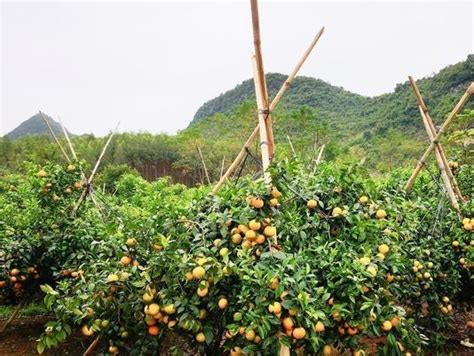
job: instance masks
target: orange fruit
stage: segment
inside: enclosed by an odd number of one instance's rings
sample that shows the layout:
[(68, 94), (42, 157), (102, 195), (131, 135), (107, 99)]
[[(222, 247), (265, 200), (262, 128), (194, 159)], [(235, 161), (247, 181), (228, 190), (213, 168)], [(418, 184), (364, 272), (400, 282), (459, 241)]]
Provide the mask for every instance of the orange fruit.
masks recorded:
[(202, 279), (204, 277), (205, 273), (205, 269), (203, 267), (199, 266), (198, 266), (193, 269), (192, 274), (195, 279)]
[(204, 334), (204, 333), (201, 332), (197, 334), (196, 337), (195, 336), (197, 342), (201, 343), (205, 342), (206, 338)]
[(284, 318), (282, 322), (283, 326), (286, 330), (292, 330), (294, 326), (293, 320), (291, 318), (287, 317), (288, 318)]
[(256, 335), (254, 330), (248, 330), (245, 334), (245, 338), (249, 341), (253, 341), (254, 340)]
[(258, 231), (261, 227), (261, 223), (255, 220), (251, 220), (249, 223), (249, 228), (254, 231)]
[(381, 327), (383, 331), (388, 332), (392, 329), (393, 325), (392, 325), (391, 321), (387, 320), (382, 323), (382, 327)]
[(120, 260), (121, 264), (123, 264), (125, 266), (129, 265), (132, 261), (132, 258), (128, 256), (123, 256)]
[(384, 219), (387, 215), (386, 211), (382, 209), (380, 209), (376, 211), (376, 218), (379, 219)]
[(264, 235), (268, 237), (272, 237), (276, 236), (277, 232), (276, 227), (270, 226), (266, 226), (264, 230)]
[(81, 333), (85, 336), (87, 337), (92, 335), (94, 334), (94, 330), (93, 329), (88, 327), (87, 325), (83, 325), (83, 327), (81, 329)]
[(228, 300), (225, 298), (221, 298), (218, 302), (218, 307), (221, 309), (225, 309), (228, 305)]
[(148, 331), (149, 335), (156, 336), (158, 335), (160, 330), (158, 326), (153, 325), (148, 327)]
[(326, 331), (325, 330), (325, 325), (320, 321), (319, 321), (315, 324), (314, 328), (315, 332), (319, 332), (318, 333)]
[(242, 236), (238, 233), (234, 234), (233, 234), (231, 238), (232, 243), (238, 245), (236, 244), (240, 244), (242, 240)]
[(300, 340), (298, 339), (303, 339), (306, 335), (306, 330), (302, 327), (298, 327), (293, 330), (292, 334), (294, 338)]
[(308, 200), (307, 205), (308, 208), (310, 209), (314, 209), (316, 208), (318, 203), (317, 202), (316, 200), (312, 199), (310, 200)]

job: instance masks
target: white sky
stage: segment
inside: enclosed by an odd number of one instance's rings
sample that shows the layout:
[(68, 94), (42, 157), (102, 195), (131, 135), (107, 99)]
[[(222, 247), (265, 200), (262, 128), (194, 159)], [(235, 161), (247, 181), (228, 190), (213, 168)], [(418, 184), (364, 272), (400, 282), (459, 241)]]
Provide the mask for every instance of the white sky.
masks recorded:
[[(5, 134), (40, 110), (56, 118), (60, 116), (70, 131), (77, 134), (92, 132), (98, 135), (105, 135), (120, 120), (122, 131), (175, 132), (186, 127), (201, 104), (251, 77), (250, 56), (253, 50), (249, 1), (218, 2), (45, 2), (2, 2), (0, 9), (1, 31), (1, 52), (0, 135)], [(408, 2), (319, 2), (267, 1), (260, 4), (261, 30), (266, 71), (288, 73), (319, 28), (324, 25), (326, 30), (317, 47), (302, 69), (301, 74), (322, 79), (360, 94), (375, 95), (392, 91), (396, 84), (405, 81), (408, 75), (423, 77), (466, 58), (473, 50), (473, 2)]]

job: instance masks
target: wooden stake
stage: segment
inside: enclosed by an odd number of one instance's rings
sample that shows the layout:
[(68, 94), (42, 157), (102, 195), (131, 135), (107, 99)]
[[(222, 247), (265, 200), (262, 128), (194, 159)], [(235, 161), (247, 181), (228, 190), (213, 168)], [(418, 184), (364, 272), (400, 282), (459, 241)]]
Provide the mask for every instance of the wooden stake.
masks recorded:
[[(269, 107), (269, 111), (273, 111), (279, 102), (283, 95), (290, 86), (294, 79), (297, 75), (300, 69), (319, 40), (319, 39), (324, 32), (324, 26), (318, 33), (313, 40), (307, 49), (302, 57), (298, 62), (293, 70), (284, 83), (275, 97), (272, 101)], [(259, 131), (259, 125), (257, 125), (247, 140), (232, 163), (224, 174), (214, 188), (212, 192), (214, 195), (218, 191), (227, 178), (228, 179), (233, 172), (239, 165), (246, 154), (246, 150), (250, 147), (257, 136)]]
[(266, 125), (266, 119), (268, 115), (268, 111), (264, 108), (264, 104), (263, 97), (264, 93), (260, 75), (258, 70), (258, 66), (256, 56), (253, 56), (254, 80), (257, 104), (259, 122), (260, 142), (260, 146), (262, 158), (262, 163), (264, 174), (264, 178), (266, 183), (270, 189), (271, 181), (271, 177), (267, 170), (270, 164), (270, 158), (269, 141)]
[(23, 303), (20, 303), (15, 309), (11, 315), (1, 328), (0, 331), (0, 335), (4, 332), (10, 323), (14, 320), (21, 309), (23, 305)]
[(87, 356), (91, 354), (99, 342), (100, 340), (100, 335), (96, 337), (87, 349), (83, 354), (83, 356)]
[(291, 140), (289, 135), (287, 135), (287, 139), (289, 143), (293, 156), (296, 156), (296, 154)]
[(72, 162), (71, 161), (69, 157), (59, 141), (57, 137), (51, 127), (48, 120), (44, 114), (40, 111), (39, 110), (40, 115), (47, 126), (53, 138), (60, 149), (63, 155), (68, 162)]
[[(438, 166), (440, 170), (445, 189), (450, 199), (452, 206), (457, 210), (459, 210), (459, 205), (454, 192), (452, 186), (442, 159), (438, 145), (435, 145), (435, 155), (437, 162)], [(431, 143), (434, 139), (434, 135), (428, 122), (428, 120), (421, 106), (418, 106), (423, 119), (423, 122), (429, 138)]]
[[(254, 78), (258, 78), (255, 89), (256, 95), (261, 97), (261, 105), (259, 105), (260, 110), (269, 112), (269, 105), (267, 88), (261, 47), (260, 26), (259, 22), (258, 1), (256, 0), (251, 0), (252, 25), (254, 42), (255, 60)], [(269, 161), (271, 161), (274, 155), (274, 143), (272, 119), (270, 113), (267, 113), (265, 117), (265, 121), (264, 123), (266, 127), (269, 156)]]
[(440, 129), (420, 159), (405, 186), (405, 189), (408, 193), (412, 188), (417, 176), (425, 164), (428, 157), (433, 150), (436, 144), (440, 138), (449, 126), (452, 121), (457, 115), (464, 105), (466, 104), (470, 97), (474, 92), (474, 83), (471, 84), (459, 101), (450, 113)]
[[(434, 125), (428, 109), (420, 92), (415, 80), (409, 75), (409, 80), (417, 100), (419, 106), (423, 121), (428, 125), (427, 132), (430, 140), (430, 142), (432, 138), (428, 132), (428, 128), (431, 132), (433, 137), (437, 135), (436, 129)], [(438, 142), (436, 143), (435, 152), (438, 152), (444, 168), (452, 185), (456, 194), (460, 199), (464, 200), (458, 184), (456, 179), (453, 174), (451, 170), (442, 145)]]
[(210, 181), (210, 180), (208, 172), (204, 159), (202, 152), (200, 147), (199, 146), (197, 147), (200, 157), (203, 167), (208, 184), (212, 183)]
[(306, 60), (309, 56), (311, 52), (318, 42), (320, 38), (324, 32), (325, 28), (323, 26), (311, 42), (310, 44), (303, 54), (303, 55), (294, 68), (283, 84), (278, 92), (272, 101), (269, 107), (271, 113), (275, 108), (286, 91), (290, 86), (297, 75), (300, 69)]

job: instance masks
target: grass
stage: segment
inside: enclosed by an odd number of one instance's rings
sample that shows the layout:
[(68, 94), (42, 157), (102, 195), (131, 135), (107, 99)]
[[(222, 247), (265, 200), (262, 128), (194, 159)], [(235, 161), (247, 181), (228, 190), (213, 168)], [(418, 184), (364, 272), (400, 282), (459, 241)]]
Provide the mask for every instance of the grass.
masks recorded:
[[(47, 311), (44, 305), (40, 303), (32, 303), (30, 304), (25, 306), (20, 310), (19, 315), (20, 317), (33, 316), (43, 315), (47, 314)], [(17, 306), (12, 306), (0, 305), (0, 319), (5, 319), (9, 317), (14, 311), (16, 307)]]

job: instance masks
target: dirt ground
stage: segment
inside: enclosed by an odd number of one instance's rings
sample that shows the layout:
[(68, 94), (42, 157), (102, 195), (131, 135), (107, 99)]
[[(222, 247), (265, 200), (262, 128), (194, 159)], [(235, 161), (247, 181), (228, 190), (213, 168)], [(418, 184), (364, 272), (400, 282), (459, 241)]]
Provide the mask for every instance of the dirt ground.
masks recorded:
[[(0, 356), (24, 356), (37, 355), (36, 348), (36, 340), (42, 332), (48, 317), (42, 316), (37, 317), (19, 318), (9, 325), (4, 334), (0, 336)], [(444, 350), (438, 351), (433, 351), (427, 350), (428, 355), (439, 355), (470, 356), (474, 355), (474, 348), (465, 347), (460, 344), (461, 340), (469, 340), (474, 344), (474, 329), (468, 329), (466, 325), (469, 320), (474, 321), (474, 309), (471, 303), (465, 310), (454, 314), (454, 323), (448, 335), (449, 341)], [(71, 355), (70, 356), (82, 355), (92, 340), (85, 340), (79, 333), (73, 335), (56, 349), (45, 352), (44, 355), (51, 356)], [(176, 340), (165, 340), (163, 344), (170, 345), (176, 344)], [(0, 320), (0, 326), (5, 321)], [(166, 355), (166, 351), (159, 354)]]

